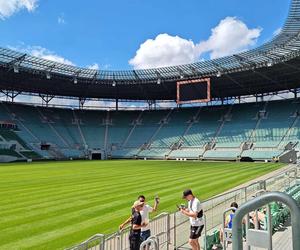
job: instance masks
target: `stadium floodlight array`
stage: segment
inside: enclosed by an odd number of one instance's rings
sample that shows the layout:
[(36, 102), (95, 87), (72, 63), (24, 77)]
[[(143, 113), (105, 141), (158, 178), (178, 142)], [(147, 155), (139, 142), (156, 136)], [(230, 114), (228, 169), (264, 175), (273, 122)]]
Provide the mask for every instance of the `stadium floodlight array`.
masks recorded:
[(292, 0), (289, 15), (281, 32), (271, 41), (255, 49), (235, 55), (212, 60), (203, 61), (185, 65), (158, 68), (154, 69), (129, 70), (121, 71), (96, 70), (77, 67), (65, 64), (54, 62), (4, 48), (0, 48), (0, 65), (3, 67), (16, 67), (24, 71), (31, 71), (34, 73), (43, 74), (49, 78), (49, 74), (57, 74), (75, 79), (84, 79), (88, 81), (95, 81), (98, 83), (103, 83), (108, 82), (121, 84), (128, 83), (142, 83), (184, 79), (204, 77), (218, 76), (229, 73), (235, 72), (246, 71), (250, 69), (255, 69), (272, 65), (290, 60), (300, 55), (300, 41), (299, 37), (300, 25), (300, 0)]

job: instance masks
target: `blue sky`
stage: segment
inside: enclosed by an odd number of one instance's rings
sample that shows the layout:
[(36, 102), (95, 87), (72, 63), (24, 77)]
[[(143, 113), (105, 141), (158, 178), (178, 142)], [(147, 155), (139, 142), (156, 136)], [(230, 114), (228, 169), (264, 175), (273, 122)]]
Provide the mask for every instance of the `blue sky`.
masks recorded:
[[(216, 57), (254, 47), (272, 38), (275, 31), (282, 26), (287, 14), (290, 1), (276, 0), (147, 0), (62, 0), (0, 0), (0, 47), (11, 47), (41, 56), (49, 56), (45, 58), (65, 59), (67, 63), (85, 67), (93, 65), (102, 69), (127, 69), (151, 66), (165, 66), (167, 60), (174, 64)], [(236, 26), (241, 27), (250, 38), (245, 41), (238, 41), (236, 46), (224, 52), (224, 40), (229, 39), (222, 36), (224, 28), (231, 26), (234, 33)], [(209, 39), (212, 35), (212, 29), (220, 26), (222, 19), (224, 24), (217, 35)], [(140, 46), (148, 39), (152, 39), (139, 51)], [(245, 36), (237, 35), (237, 40), (242, 40)], [(226, 43), (233, 46), (230, 40)], [(130, 65), (129, 60), (135, 58)], [(135, 57), (138, 50), (138, 57)], [(159, 34), (168, 34), (163, 36)]]

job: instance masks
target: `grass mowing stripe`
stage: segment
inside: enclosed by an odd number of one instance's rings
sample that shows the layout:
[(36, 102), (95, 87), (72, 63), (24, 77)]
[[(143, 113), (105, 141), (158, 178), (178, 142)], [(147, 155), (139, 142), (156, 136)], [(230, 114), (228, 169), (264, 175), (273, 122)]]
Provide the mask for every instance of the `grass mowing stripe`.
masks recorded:
[[(44, 183), (44, 187), (48, 189), (46, 190), (51, 190), (51, 188), (52, 186), (52, 189), (56, 189), (59, 187), (66, 188), (66, 186), (72, 187), (74, 184), (79, 185), (83, 184), (84, 185), (88, 184), (93, 183), (93, 181), (101, 179), (100, 177), (94, 178), (86, 176), (90, 179), (88, 181), (84, 182), (82, 182), (83, 177), (81, 175), (81, 181), (79, 182), (75, 181), (77, 180), (72, 179), (68, 182), (64, 181), (62, 184), (60, 180), (61, 185), (60, 185), (53, 187), (54, 186), (52, 182), (51, 181), (49, 185), (45, 185), (45, 181)], [(136, 174), (135, 177), (138, 178), (144, 176), (144, 173), (139, 173), (141, 174)], [(103, 182), (105, 183), (113, 183), (114, 179), (111, 178), (110, 180), (106, 181)], [(34, 187), (34, 191), (38, 190), (38, 193), (42, 192), (38, 187)], [(147, 173), (147, 175), (150, 179), (152, 176), (152, 174), (150, 174)], [(11, 190), (12, 192), (19, 191), (15, 188)], [(29, 191), (26, 189), (22, 188), (22, 192), (24, 192)], [(119, 179), (121, 175), (120, 176), (116, 176), (115, 179)], [(9, 194), (7, 189), (4, 193), (7, 194)], [(154, 175), (156, 175), (157, 171), (156, 170), (153, 174)], [(126, 179), (124, 176), (121, 178)], [(9, 183), (10, 185), (13, 183)], [(66, 185), (69, 184), (70, 182), (70, 185)], [(22, 196), (21, 193), (20, 196)], [(1, 196), (1, 191), (0, 194)], [(17, 186), (13, 186), (15, 187)], [(32, 187), (31, 189), (33, 189)], [(103, 176), (102, 177), (103, 179)]]
[[(96, 199), (96, 201), (92, 201), (86, 197), (84, 198), (89, 201), (82, 204), (78, 203), (74, 206), (70, 205), (70, 203), (65, 203), (63, 204), (67, 207), (65, 209), (61, 206), (54, 206), (54, 208), (55, 209), (51, 209), (53, 206), (49, 207), (48, 209), (44, 209), (42, 210), (42, 214), (38, 214), (32, 209), (29, 210), (29, 213), (23, 212), (22, 215), (22, 220), (27, 219), (31, 221), (35, 221), (47, 214), (48, 218), (53, 212), (55, 216), (56, 215), (58, 211), (62, 217), (66, 213), (72, 212), (70, 211), (72, 210), (77, 210), (82, 209), (86, 207), (99, 207), (99, 203), (103, 202), (105, 204), (110, 201), (110, 199), (102, 200)], [(174, 193), (175, 189), (176, 191), (180, 185), (177, 180), (175, 184), (175, 182), (168, 182), (166, 186), (166, 184), (161, 184), (157, 186), (156, 186), (154, 190), (144, 190), (148, 192), (152, 191), (154, 192), (160, 190), (161, 188), (162, 187), (170, 193)], [(0, 228), (11, 226), (10, 222), (14, 225), (15, 225), (14, 221), (18, 221), (18, 217), (14, 216), (13, 218), (6, 215), (4, 220), (0, 226)], [(191, 177), (193, 178), (183, 180), (185, 186), (186, 181), (192, 185), (199, 182), (199, 180), (194, 177)], [(200, 183), (204, 187), (211, 184), (210, 180), (205, 182)], [(117, 196), (117, 193), (115, 199), (119, 199), (122, 195)], [(226, 175), (231, 176), (230, 172)], [(136, 196), (135, 192), (131, 195)]]
[[(51, 216), (56, 216), (59, 211), (60, 215), (60, 216), (64, 217), (65, 215), (64, 214), (68, 213), (75, 210), (81, 210), (87, 207), (99, 207), (99, 203), (100, 205), (102, 201), (106, 204), (108, 201), (109, 203), (109, 199), (105, 200), (105, 201), (97, 199), (94, 200), (86, 199), (90, 202), (83, 202), (81, 205), (80, 201), (75, 207), (73, 204), (73, 206), (68, 203), (66, 205), (64, 202), (63, 206), (59, 206), (49, 207), (48, 209), (44, 209), (43, 208), (42, 213), (37, 213), (33, 210), (31, 209), (29, 210), (29, 214), (25, 212), (26, 213), (23, 212), (21, 217), (22, 219), (22, 223), (29, 220), (29, 221), (33, 222), (43, 218), (43, 216), (47, 215), (48, 217)], [(1, 225), (0, 224), (0, 229), (3, 228), (15, 225), (18, 221), (20, 216), (6, 216)], [(179, 183), (170, 184), (169, 181), (167, 186), (164, 186), (164, 190), (168, 190), (169, 193), (173, 192), (174, 186), (178, 191), (178, 189), (175, 184), (179, 185), (177, 184)], [(189, 183), (193, 184), (194, 180), (190, 179)], [(155, 191), (159, 191), (160, 187), (156, 187)], [(132, 193), (133, 197), (135, 197), (137, 193)], [(19, 227), (23, 226), (19, 224)], [(129, 204), (123, 204), (126, 205), (131, 205)], [(169, 189), (172, 187), (173, 187), (173, 189)], [(204, 185), (204, 183), (201, 184)], [(196, 182), (197, 183), (198, 179)], [(168, 189), (169, 186), (170, 188)]]
[[(109, 186), (109, 184), (105, 185), (100, 185), (102, 186), (100, 188), (98, 182), (97, 184), (90, 185), (88, 186), (90, 191), (90, 193), (94, 191), (98, 191), (101, 188), (102, 194), (105, 194), (104, 191), (109, 192), (115, 187), (118, 188), (120, 184), (118, 182), (114, 185)], [(57, 192), (57, 190), (53, 190), (53, 194), (54, 194), (59, 197), (64, 198), (72, 197), (74, 195), (72, 195), (74, 191), (74, 187), (78, 187), (75, 185), (71, 188), (66, 188), (66, 192), (62, 190), (61, 192)], [(24, 192), (22, 192), (22, 198), (20, 201), (15, 195), (14, 198), (21, 206), (25, 205), (28, 201), (27, 197), (25, 197), (24, 198), (24, 193), (27, 195), (25, 196), (29, 195), (28, 193)], [(132, 183), (132, 179), (125, 181), (121, 184), (127, 187), (131, 187), (137, 185), (134, 183)], [(153, 181), (149, 181), (152, 179), (147, 175), (147, 184), (150, 185), (157, 182), (156, 177), (155, 177)], [(215, 173), (206, 173), (208, 174), (200, 175), (204, 178), (206, 178), (215, 175)], [(168, 176), (164, 177), (166, 178), (160, 178), (161, 182), (165, 180), (173, 180)], [(2, 200), (3, 203), (2, 210), (6, 210), (6, 205), (4, 201), (8, 201), (5, 199)], [(224, 171), (220, 171), (219, 174), (223, 174), (229, 171), (225, 170)], [(50, 193), (47, 188), (47, 193), (48, 195), (52, 194), (52, 189)], [(44, 194), (44, 191), (41, 191), (41, 195), (43, 198)], [(31, 194), (30, 195), (31, 198), (38, 198)], [(22, 200), (25, 200), (27, 202), (22, 203), (21, 202)], [(70, 194), (70, 196), (65, 196), (66, 193)], [(81, 195), (85, 195), (83, 193), (76, 193)], [(144, 179), (138, 178), (136, 179), (142, 180)], [(54, 200), (54, 196), (52, 196), (52, 200)], [(177, 174), (174, 171), (173, 175)], [(96, 190), (92, 188), (97, 187)], [(85, 191), (82, 188), (81, 191)], [(10, 201), (10, 198), (7, 199)], [(127, 183), (131, 183), (131, 185), (129, 184)], [(10, 202), (8, 203), (6, 204), (10, 204)], [(180, 174), (180, 172), (177, 173)]]
[(73, 189), (72, 191), (74, 191)]
[[(28, 209), (31, 214), (34, 210), (35, 206), (29, 206), (31, 207), (26, 207), (25, 215), (23, 212), (22, 214), (23, 219), (24, 217), (27, 213), (26, 213)], [(59, 200), (58, 203), (51, 204), (49, 201), (49, 203), (47, 202), (46, 204), (42, 203), (43, 205), (42, 207), (40, 206), (36, 207), (36, 209), (39, 209), (43, 207), (45, 205), (47, 208), (48, 206), (50, 207), (54, 205), (57, 206), (55, 205), (59, 204)], [(84, 195), (85, 199), (89, 199), (95, 197), (97, 197), (97, 194), (90, 194), (93, 196), (85, 196)], [(6, 216), (6, 220), (8, 216), (11, 213), (14, 214), (14, 211), (10, 211), (10, 213), (2, 213), (1, 214)], [(195, 177), (193, 177), (189, 179), (184, 179), (184, 182), (186, 182), (190, 183)], [(166, 188), (169, 187), (164, 185), (166, 184), (162, 184), (155, 187), (159, 188), (162, 187)], [(172, 183), (168, 185), (173, 185), (171, 180), (167, 183)], [(45, 213), (49, 212), (48, 211), (44, 209), (43, 212)], [(178, 186), (178, 182), (173, 184), (175, 188), (177, 183)], [(73, 195), (72, 200), (77, 199)], [(121, 196), (117, 196), (114, 198), (118, 198), (123, 195), (119, 195)], [(22, 203), (22, 208), (24, 211), (24, 207)], [(65, 202), (69, 202), (69, 200), (65, 200)], [(107, 202), (107, 200), (103, 200), (103, 202)], [(201, 184), (203, 185), (206, 183), (204, 182)], [(110, 192), (111, 194), (113, 190), (111, 190)], [(148, 192), (152, 190), (146, 190)], [(231, 173), (227, 174), (230, 175), (230, 174)], [(127, 191), (127, 190), (128, 189), (124, 190)], [(105, 195), (105, 193), (102, 194)], [(209, 180), (208, 181), (209, 183)]]
[(24, 215), (23, 214), (23, 216), (24, 216)]

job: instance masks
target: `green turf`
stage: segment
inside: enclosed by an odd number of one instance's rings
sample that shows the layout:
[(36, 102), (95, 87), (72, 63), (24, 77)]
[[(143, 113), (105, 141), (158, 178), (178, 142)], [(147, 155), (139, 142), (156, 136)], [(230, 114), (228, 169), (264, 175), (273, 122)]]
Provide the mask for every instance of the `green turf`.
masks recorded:
[(227, 190), (254, 178), (282, 167), (282, 164), (250, 163), (214, 163), (155, 161), (78, 161), (74, 162), (57, 162), (2, 164), (0, 170), (0, 249), (62, 249), (82, 241), (96, 233), (109, 233), (115, 231), (121, 221), (129, 215), (130, 207), (139, 194), (145, 194), (151, 204), (154, 196), (159, 193), (161, 199), (161, 204), (159, 212), (168, 211), (174, 211), (175, 204), (181, 202), (181, 194), (184, 189), (191, 188), (202, 200)]

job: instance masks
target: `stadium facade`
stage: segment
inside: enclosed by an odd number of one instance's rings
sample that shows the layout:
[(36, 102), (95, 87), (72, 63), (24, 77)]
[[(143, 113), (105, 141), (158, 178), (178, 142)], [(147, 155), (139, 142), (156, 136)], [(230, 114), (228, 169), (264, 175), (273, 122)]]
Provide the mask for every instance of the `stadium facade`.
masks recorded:
[[(205, 160), (261, 160), (289, 162), (296, 162), (296, 149), (300, 139), (299, 127), (300, 105), (298, 97), (300, 82), (300, 1), (292, 0), (288, 17), (280, 33), (270, 41), (255, 49), (230, 56), (186, 65), (141, 70), (109, 71), (85, 69), (46, 60), (4, 48), (0, 49), (0, 89), (12, 102), (2, 102), (0, 106), (1, 132), (1, 160), (6, 161), (31, 159), (108, 158), (198, 159)], [(81, 106), (80, 110), (33, 106), (13, 103), (14, 98), (23, 93), (38, 95), (48, 104), (55, 97), (77, 98)], [(159, 101), (177, 101), (178, 107), (161, 110), (124, 111), (118, 110), (118, 103), (125, 100), (132, 101), (142, 100), (152, 104)], [(93, 111), (84, 109), (84, 102), (90, 98), (113, 99), (116, 104), (115, 110), (105, 111)], [(292, 93), (293, 99), (272, 102), (264, 101), (264, 96), (282, 93)], [(207, 104), (195, 108), (181, 107), (182, 99), (186, 103), (205, 100)], [(207, 85), (197, 85), (202, 91), (198, 97), (193, 95), (194, 83), (202, 84), (203, 80)], [(244, 97), (253, 97), (254, 103), (241, 104)], [(223, 105), (229, 99), (237, 100), (234, 105)], [(184, 90), (183, 83), (187, 83), (192, 88)], [(216, 106), (209, 105), (213, 102), (219, 102)]]

